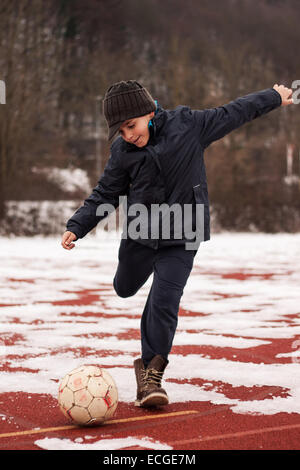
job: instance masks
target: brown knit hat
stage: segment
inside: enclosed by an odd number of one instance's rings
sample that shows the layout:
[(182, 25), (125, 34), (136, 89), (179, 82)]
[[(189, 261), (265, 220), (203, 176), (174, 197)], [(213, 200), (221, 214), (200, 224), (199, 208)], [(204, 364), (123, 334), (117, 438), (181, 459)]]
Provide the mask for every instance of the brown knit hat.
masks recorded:
[(108, 126), (108, 142), (112, 139), (119, 129), (123, 122), (129, 119), (142, 116), (155, 111), (156, 107), (155, 101), (147, 90), (135, 80), (124, 81), (118, 82), (110, 86), (105, 95), (103, 103), (103, 110)]

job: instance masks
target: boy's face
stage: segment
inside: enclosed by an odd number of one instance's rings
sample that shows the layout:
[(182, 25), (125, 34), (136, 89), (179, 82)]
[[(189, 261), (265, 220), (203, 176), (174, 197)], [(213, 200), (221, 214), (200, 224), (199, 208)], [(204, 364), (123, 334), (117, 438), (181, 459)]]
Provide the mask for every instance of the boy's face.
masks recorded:
[(149, 129), (148, 125), (150, 120), (153, 118), (155, 113), (153, 112), (148, 114), (140, 117), (130, 119), (126, 121), (120, 126), (119, 131), (119, 135), (127, 142), (135, 145), (138, 147), (143, 147), (147, 145), (150, 135)]

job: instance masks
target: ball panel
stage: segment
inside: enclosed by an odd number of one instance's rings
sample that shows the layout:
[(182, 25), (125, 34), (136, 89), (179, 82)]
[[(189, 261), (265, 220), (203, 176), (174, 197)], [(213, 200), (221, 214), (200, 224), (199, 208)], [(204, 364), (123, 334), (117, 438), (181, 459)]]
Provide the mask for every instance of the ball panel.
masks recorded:
[(93, 397), (86, 388), (85, 388), (78, 391), (74, 392), (74, 401), (75, 405), (76, 405), (84, 407), (88, 407), (88, 406), (91, 402), (93, 398)]
[(109, 391), (108, 391), (105, 396), (104, 399), (107, 404), (107, 405), (109, 409), (112, 405), (113, 407), (114, 401), (112, 399), (112, 398), (109, 393)]
[(105, 420), (110, 419), (112, 418), (116, 410), (118, 404), (117, 402), (113, 404), (107, 411), (105, 415)]
[(66, 417), (70, 419), (70, 417), (68, 411), (66, 410), (60, 405), (60, 409), (64, 415)]
[(97, 376), (101, 375), (101, 368), (97, 367), (99, 366), (89, 365), (82, 366), (83, 370), (84, 368), (84, 373), (89, 376)]
[(96, 377), (101, 376), (102, 374), (102, 370), (101, 368), (97, 366), (93, 366), (93, 373), (92, 375)]
[(105, 382), (101, 376), (99, 377), (91, 377), (88, 383), (88, 389), (91, 394), (95, 397), (104, 397), (106, 394), (108, 390), (108, 384)]
[(116, 385), (114, 380), (110, 374), (106, 369), (102, 369), (102, 375), (104, 379), (107, 383), (109, 385), (116, 388)]
[(110, 398), (113, 404), (117, 402), (118, 402), (118, 390), (116, 386), (110, 386), (108, 392)]
[(66, 386), (65, 386), (63, 390), (59, 393), (58, 397), (58, 401), (60, 405), (61, 406), (66, 410), (68, 410), (73, 406), (74, 398), (73, 392)]
[(103, 398), (99, 398), (95, 397), (92, 401), (88, 408), (88, 410), (92, 418), (102, 419), (104, 420), (105, 415), (107, 411), (108, 407), (104, 399)]
[(90, 421), (91, 417), (89, 413), (87, 408), (85, 408), (78, 406), (75, 405), (68, 411), (69, 415), (77, 424), (84, 425), (88, 423)]
[(85, 371), (83, 372), (78, 372), (74, 374), (70, 375), (70, 377), (67, 383), (68, 387), (73, 391), (75, 392), (76, 391), (82, 389), (87, 385), (89, 378), (86, 374)]

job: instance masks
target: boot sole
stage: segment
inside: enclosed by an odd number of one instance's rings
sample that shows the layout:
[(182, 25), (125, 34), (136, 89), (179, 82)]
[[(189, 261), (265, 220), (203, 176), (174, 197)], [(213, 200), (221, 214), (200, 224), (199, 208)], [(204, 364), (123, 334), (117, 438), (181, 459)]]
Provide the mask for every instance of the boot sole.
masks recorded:
[(169, 402), (168, 398), (166, 395), (158, 393), (153, 393), (141, 400), (136, 400), (135, 402), (135, 406), (139, 407), (143, 407), (162, 406), (167, 405)]

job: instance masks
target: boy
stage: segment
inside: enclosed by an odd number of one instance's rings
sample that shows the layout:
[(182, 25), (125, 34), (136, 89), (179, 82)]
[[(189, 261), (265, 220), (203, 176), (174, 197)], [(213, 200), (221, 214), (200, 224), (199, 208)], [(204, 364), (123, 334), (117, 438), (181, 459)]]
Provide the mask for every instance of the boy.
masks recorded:
[[(121, 239), (118, 256), (119, 262), (113, 283), (116, 293), (124, 298), (135, 294), (153, 272), (153, 281), (141, 319), (141, 358), (135, 360), (134, 365), (137, 384), (137, 396), (135, 405), (145, 407), (169, 404), (167, 393), (161, 386), (162, 377), (168, 362), (168, 357), (176, 330), (179, 305), (200, 242), (210, 239), (209, 220), (209, 203), (203, 154), (208, 145), (244, 124), (280, 106), (292, 103), (291, 90), (281, 85), (239, 98), (221, 107), (203, 110), (192, 110), (186, 106), (179, 106), (173, 110), (165, 110), (156, 102), (145, 88), (135, 80), (117, 82), (107, 90), (103, 104), (105, 117), (108, 125), (108, 141), (119, 133), (111, 148), (111, 154), (100, 180), (90, 196), (67, 222), (67, 229), (62, 238), (62, 246), (69, 250), (75, 247), (74, 241), (83, 237), (98, 224), (106, 215), (98, 210), (104, 203), (115, 209), (120, 205), (119, 196), (127, 196), (127, 218), (131, 231)], [(158, 221), (148, 212), (158, 205), (178, 208), (177, 213), (160, 216)], [(139, 224), (140, 231), (132, 231), (138, 219), (131, 211), (135, 207), (146, 210)], [(190, 206), (191, 210), (187, 218), (180, 210)], [(200, 208), (201, 217), (200, 238), (197, 215)], [(166, 219), (168, 223), (169, 233), (165, 235)], [(192, 230), (184, 231), (190, 222)]]

